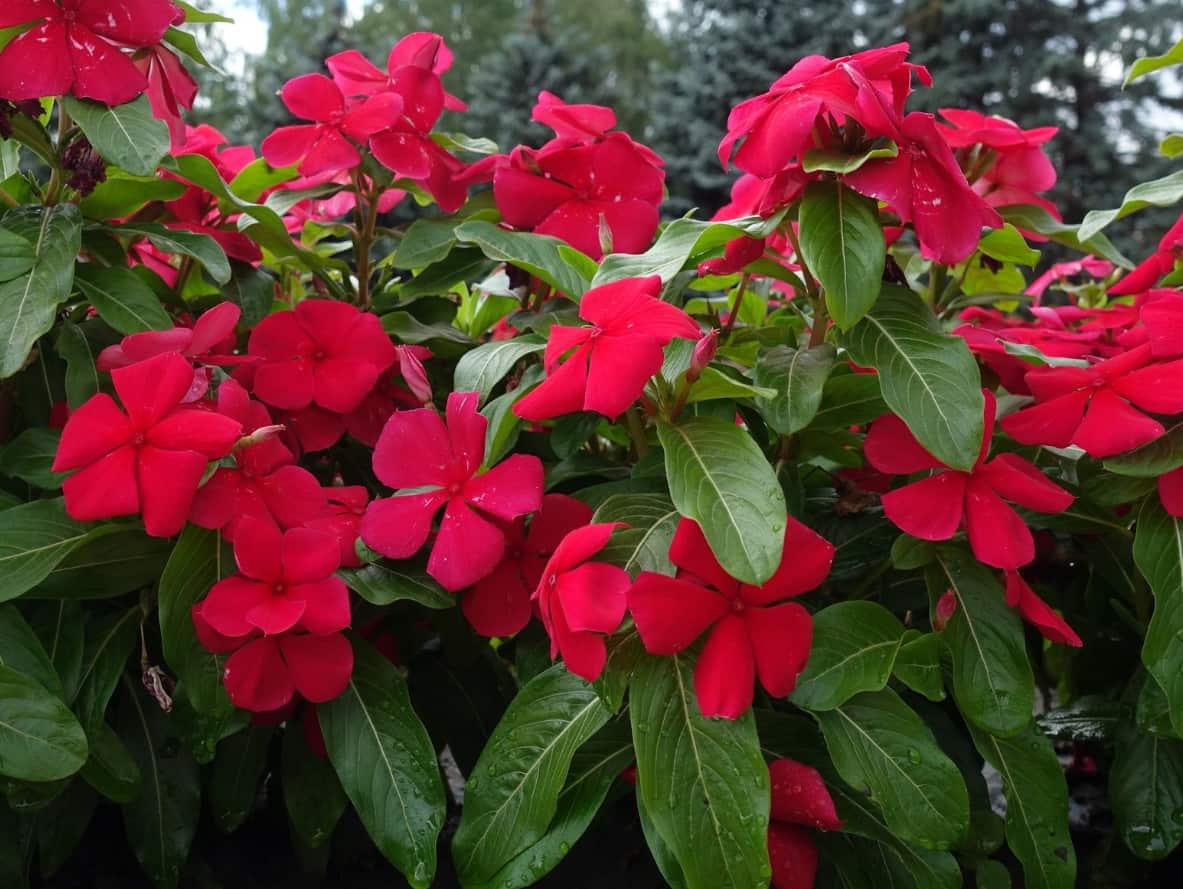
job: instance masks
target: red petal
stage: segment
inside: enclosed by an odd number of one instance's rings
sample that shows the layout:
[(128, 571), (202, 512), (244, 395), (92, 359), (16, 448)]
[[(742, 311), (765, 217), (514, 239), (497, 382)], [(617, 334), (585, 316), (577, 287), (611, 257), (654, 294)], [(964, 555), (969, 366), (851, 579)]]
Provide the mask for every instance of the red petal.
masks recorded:
[(628, 607), (646, 649), (651, 654), (668, 655), (677, 653), (688, 647), (709, 627), (729, 610), (728, 602), (722, 595), (698, 584), (652, 572), (642, 572), (627, 593)]
[(1158, 362), (1134, 371), (1112, 382), (1112, 388), (1142, 410), (1160, 414), (1173, 414), (1183, 411), (1183, 360)]
[(966, 528), (972, 550), (979, 561), (997, 568), (1017, 568), (1032, 561), (1035, 555), (1032, 535), (1020, 516), (983, 482), (974, 480), (967, 487), (965, 500)]
[(572, 531), (565, 536), (547, 563), (543, 573), (547, 575), (563, 573), (570, 570), (604, 548), (615, 530), (624, 526), (620, 523), (598, 523), (583, 526)]
[(978, 469), (974, 476), (982, 479), (1003, 498), (1026, 508), (1045, 513), (1058, 513), (1067, 508), (1075, 498), (1070, 493), (1054, 483), (1031, 463), (1016, 454), (1010, 453), (1000, 455)]
[(192, 408), (176, 410), (146, 431), (146, 442), (163, 449), (196, 451), (209, 460), (219, 459), (229, 454), (234, 444), (243, 432), (241, 424), (229, 417), (203, 409)]
[(295, 690), (290, 672), (281, 655), (279, 641), (271, 637), (264, 637), (248, 643), (230, 656), (225, 666), (224, 680), (231, 702), (239, 708), (259, 712), (276, 710), (284, 706), (291, 700)]
[(238, 574), (218, 581), (210, 590), (208, 595), (201, 603), (202, 617), (213, 629), (224, 636), (240, 638), (254, 631), (255, 625), (246, 618), (247, 613), (271, 597), (271, 589), (267, 584), (248, 579)]
[(190, 388), (194, 375), (193, 367), (182, 357), (174, 353), (164, 353), (129, 366), (115, 369), (111, 374), (115, 389), (136, 428), (145, 430), (154, 425), (179, 404)]
[(264, 478), (259, 479), (257, 485), (267, 509), (281, 527), (288, 528), (310, 521), (322, 512), (327, 504), (325, 494), (315, 477), (307, 470), (298, 466), (283, 466)]
[(351, 620), (349, 592), (342, 578), (333, 576), (311, 583), (300, 583), (290, 587), (287, 594), (290, 598), (302, 601), (304, 606), (300, 626), (312, 633), (320, 635), (336, 632), (348, 628)]
[(324, 703), (337, 697), (348, 687), (353, 668), (354, 658), (351, 644), (342, 634), (336, 633), (329, 635), (287, 634), (280, 638), (279, 645), (295, 686), (302, 696), (312, 703)]
[(554, 551), (567, 533), (590, 522), (594, 511), (586, 504), (572, 497), (562, 494), (546, 494), (542, 499), (538, 513), (531, 522), (526, 537), (526, 548), (533, 554), (548, 556)]
[(516, 168), (511, 160), (511, 164), (502, 164), (495, 171), (493, 180), (495, 201), (505, 221), (516, 228), (531, 229), (538, 225), (553, 212), (555, 208), (574, 197), (574, 191), (565, 184)]
[(531, 594), (534, 588), (525, 577), (519, 559), (505, 558), (490, 575), (478, 582), (474, 588), (465, 594), (461, 602), (461, 608), (467, 620), (480, 635), (488, 637), (513, 635), (525, 627), (531, 616)]
[(207, 459), (196, 452), (165, 450), (146, 445), (138, 449), (136, 460), (136, 475), (145, 530), (150, 536), (171, 537), (183, 529), (195, 493), (207, 466)]
[(102, 393), (90, 398), (70, 415), (63, 430), (52, 467), (55, 472), (71, 470), (93, 463), (112, 451), (128, 443), (132, 435), (129, 419), (118, 407), (110, 396)]
[(467, 482), (463, 490), (463, 497), (471, 505), (492, 516), (508, 521), (539, 509), (542, 499), (544, 474), (541, 462), (535, 455), (515, 454), (488, 471), (474, 477)]
[(894, 414), (887, 414), (874, 421), (868, 430), (864, 445), (864, 453), (867, 460), (875, 469), (888, 474), (909, 474), (927, 469), (940, 468), (944, 465), (922, 447), (902, 419)]
[(818, 854), (813, 839), (806, 830), (790, 825), (773, 823), (768, 826), (768, 849), (772, 874), (771, 881), (773, 889), (813, 889), (818, 862)]
[(427, 566), (427, 572), (446, 589), (453, 592), (466, 588), (490, 574), (501, 560), (505, 549), (504, 534), (498, 526), (483, 518), (467, 506), (461, 497), (452, 497), (448, 503)]
[(598, 412), (614, 420), (640, 397), (648, 380), (661, 369), (664, 356), (658, 340), (646, 335), (624, 336), (605, 336), (594, 341), (590, 347), (589, 369), (583, 409)]
[[(1093, 390), (1079, 390), (1027, 408), (1001, 418), (1000, 424), (1004, 431), (1021, 444), (1042, 445), (1064, 448), (1072, 444), (1083, 419), (1085, 410), (1093, 394)], [(1028, 373), (1027, 380), (1031, 381), (1032, 375)]]
[(465, 476), (469, 476), (477, 471), (484, 459), (485, 437), (487, 426), (487, 419), (477, 411), (478, 394), (474, 392), (451, 392), (448, 397), (446, 409), (447, 430), (450, 443), (450, 449), (454, 459)]
[(70, 62), (74, 70), (74, 81), (71, 91), (75, 97), (92, 99), (108, 105), (118, 105), (129, 101), (144, 92), (148, 86), (147, 77), (131, 62), (130, 57), (85, 27), (76, 24), (67, 29)]
[(745, 584), (742, 589), (743, 598), (748, 604), (763, 605), (783, 599), (800, 595), (819, 587), (829, 573), (835, 553), (833, 545), (807, 526), (788, 515), (782, 560), (776, 573), (759, 589)]
[(372, 501), (367, 508), (360, 527), (360, 536), (369, 547), (386, 556), (398, 559), (408, 558), (422, 548), (431, 530), (434, 515), (448, 499), (447, 491), (437, 490), (418, 494), (402, 495)]
[(302, 176), (309, 177), (351, 169), (360, 163), (361, 158), (357, 150), (338, 130), (322, 125), (319, 129), (318, 137), (305, 156), (298, 169)]
[(585, 393), (588, 386), (588, 360), (591, 350), (581, 349), (549, 375), (545, 380), (512, 406), (514, 414), (523, 419), (535, 422), (581, 411), (584, 406)]
[(339, 551), (335, 538), (323, 532), (305, 528), (294, 528), (284, 533), (281, 546), (282, 570), (284, 581), (290, 584), (300, 584), (323, 580), (333, 574), (339, 568)]
[(374, 158), (399, 176), (416, 180), (425, 178), (431, 173), (432, 167), (431, 156), (422, 142), (421, 137), (414, 133), (399, 131), (388, 131), (372, 135), (370, 142), (370, 148)]
[(1157, 479), (1157, 486), (1160, 499), (1165, 510), (1174, 517), (1183, 517), (1183, 467), (1164, 474)]
[(344, 112), (345, 104), (340, 90), (332, 80), (321, 74), (311, 73), (296, 77), (286, 82), (280, 92), (281, 99), (287, 107), (296, 117), (319, 122), (328, 122), (336, 114)]
[(797, 824), (827, 831), (838, 830), (844, 825), (838, 816), (833, 800), (820, 773), (816, 769), (791, 759), (778, 759), (769, 764), (771, 788), (770, 819), (775, 822)]
[(395, 489), (428, 485), (448, 485), (450, 481), (451, 448), (446, 427), (436, 411), (427, 409), (394, 412), (384, 427), (373, 453), (373, 469), (378, 478), (388, 486)]
[(736, 719), (751, 707), (754, 694), (755, 662), (745, 621), (737, 616), (729, 615), (722, 618), (712, 630), (696, 664), (694, 675), (694, 681), (699, 708), (704, 716)]
[(265, 587), (267, 594), (259, 599), (257, 603), (247, 611), (245, 616), (248, 623), (262, 631), (265, 635), (272, 636), (287, 632), (297, 625), (305, 611), (305, 603), (303, 599), (274, 593), (271, 587)]
[(0, 11), (0, 28), (8, 28), (24, 24), (60, 14), (60, 9), (53, 0), (8, 0)]
[(1151, 346), (1154, 356), (1162, 358), (1173, 358), (1183, 355), (1183, 299), (1173, 296), (1154, 301), (1143, 306), (1141, 310), (1141, 319), (1148, 332)]
[(793, 601), (770, 607), (745, 609), (744, 615), (759, 678), (762, 685), (773, 697), (785, 697), (795, 688), (797, 677), (804, 668), (809, 656), (812, 637), (812, 618), (802, 606)]
[(131, 447), (121, 447), (67, 478), (62, 485), (67, 514), (76, 521), (88, 521), (138, 513), (140, 509), (139, 488), (135, 472), (136, 450)]
[(167, 0), (84, 0), (75, 5), (78, 20), (95, 32), (123, 44), (146, 47), (160, 42), (169, 26), (174, 24), (178, 14), (177, 7)]
[(616, 566), (600, 562), (588, 562), (560, 575), (555, 593), (562, 602), (563, 613), (569, 627), (576, 632), (589, 631), (609, 634), (617, 629), (624, 617), (626, 609), (626, 594), (630, 585), (628, 572)]
[(201, 355), (210, 351), (231, 337), (241, 316), (241, 309), (231, 302), (222, 302), (203, 313), (192, 327), (190, 349), (193, 355)]
[(358, 50), (347, 50), (329, 57), (325, 60), (325, 64), (342, 91), (348, 95), (367, 95), (385, 87), (387, 82), (387, 74), (372, 63)]
[(359, 143), (363, 143), (370, 135), (389, 128), (395, 124), (403, 109), (403, 97), (391, 92), (376, 94), (367, 99), (348, 113), (344, 118), (341, 125), (346, 134)]
[(1164, 428), (1159, 422), (1135, 409), (1109, 388), (1099, 389), (1089, 403), (1087, 412), (1072, 441), (1093, 457), (1105, 457), (1131, 450), (1157, 438), (1165, 432)]
[(270, 522), (252, 518), (247, 518), (239, 522), (236, 531), (234, 545), (235, 560), (239, 571), (246, 576), (267, 582), (279, 582), (283, 577), (282, 549), (283, 543), (283, 534), (277, 526)]
[(1007, 603), (1013, 607), (1017, 604), (1018, 610), (1025, 621), (1036, 627), (1043, 636), (1053, 642), (1082, 648), (1083, 643), (1078, 635), (1061, 616), (1034, 592), (1017, 571), (1007, 571)]
[(568, 626), (560, 604), (552, 610), (552, 640), (556, 643), (568, 670), (590, 682), (596, 680), (601, 674), (606, 663), (606, 644), (603, 636), (592, 632), (572, 632)]
[[(16, 101), (66, 94), (74, 81), (74, 73), (67, 42), (66, 29), (60, 22), (39, 24), (13, 38), (0, 53), (0, 96)], [(22, 24), (20, 20), (12, 24)]]
[(925, 540), (946, 540), (954, 535), (961, 523), (964, 510), (964, 499), (967, 476), (962, 473), (947, 471), (891, 491), (882, 497), (882, 503), (886, 516), (903, 531)]
[(265, 160), (272, 166), (281, 167), (294, 165), (306, 156), (318, 137), (319, 129), (316, 125), (295, 125), (276, 128), (263, 139), (260, 149)]
[(682, 518), (679, 523), (669, 549), (669, 556), (674, 565), (724, 592), (729, 592), (738, 588), (738, 582), (728, 574), (715, 557), (699, 525), (690, 519)]

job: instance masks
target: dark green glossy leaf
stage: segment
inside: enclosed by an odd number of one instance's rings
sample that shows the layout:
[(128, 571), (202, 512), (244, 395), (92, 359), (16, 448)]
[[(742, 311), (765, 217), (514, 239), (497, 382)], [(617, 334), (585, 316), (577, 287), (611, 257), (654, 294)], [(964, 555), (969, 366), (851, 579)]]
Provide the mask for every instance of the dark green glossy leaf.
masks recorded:
[(267, 758), (270, 743), (274, 730), (272, 726), (256, 726), (237, 733), (222, 741), (218, 746), (209, 787), (209, 802), (215, 823), (221, 831), (229, 833), (237, 829), (246, 819), (253, 807)]
[(284, 801), (293, 830), (305, 844), (312, 848), (318, 848), (328, 841), (348, 804), (348, 800), (331, 765), (310, 751), (299, 726), (289, 725), (284, 732), (282, 747), (282, 781)]
[(171, 319), (150, 287), (128, 268), (102, 268), (84, 265), (78, 269), (74, 282), (90, 301), (102, 319), (119, 333), (130, 334), (153, 330), (168, 330), (174, 326)]
[(487, 399), (492, 390), (510, 371), (520, 359), (543, 350), (546, 343), (526, 338), (494, 341), (483, 344), (464, 354), (456, 364), (453, 389), (458, 392), (467, 391), (477, 391), (481, 403)]
[(831, 344), (824, 344), (808, 349), (795, 349), (788, 346), (777, 346), (760, 355), (755, 372), (755, 380), (758, 386), (776, 390), (776, 396), (769, 399), (757, 398), (757, 406), (766, 422), (777, 432), (783, 435), (793, 434), (810, 425), (817, 416), (823, 397), (824, 388), (836, 358), (836, 351)]
[(56, 874), (69, 859), (76, 849), (92, 819), (98, 799), (94, 792), (85, 782), (75, 779), (63, 793), (35, 814), (33, 826), (37, 844), (37, 858), (39, 871), (43, 878), (49, 878)]
[(78, 125), (92, 145), (106, 161), (134, 175), (149, 176), (155, 173), (157, 167), (169, 149), (169, 135), (166, 123), (154, 117), (147, 96), (141, 96), (130, 102), (110, 107), (103, 103), (67, 96), (62, 99), (64, 108)]
[(1134, 450), (1104, 459), (1104, 466), (1111, 472), (1124, 476), (1139, 478), (1156, 478), (1183, 465), (1183, 424), (1178, 424), (1167, 430), (1166, 434)]
[(149, 537), (139, 526), (115, 525), (97, 529), (63, 559), (29, 595), (39, 598), (90, 599), (111, 598), (152, 585), (161, 575), (171, 550), (171, 542), (166, 539)]
[(507, 262), (536, 276), (560, 292), (577, 299), (585, 292), (596, 269), (596, 263), (588, 257), (556, 238), (531, 233), (506, 231), (495, 224), (484, 220), (470, 220), (455, 228), (455, 237), (459, 242), (478, 246), (487, 258)]
[(941, 664), (941, 638), (937, 633), (916, 634), (911, 637), (905, 636), (893, 666), (893, 675), (901, 682), (909, 688), (934, 702), (944, 700), (945, 694)]
[(117, 803), (125, 803), (136, 799), (141, 792), (142, 778), (138, 767), (120, 738), (106, 722), (100, 722), (88, 731), (89, 757), (80, 772), (81, 777), (93, 788), (107, 798)]
[(1135, 855), (1146, 860), (1160, 860), (1170, 854), (1183, 839), (1183, 740), (1161, 737), (1146, 733), (1127, 723), (1122, 725), (1118, 734), (1117, 750), (1110, 775), (1109, 786), (1117, 832)]
[(421, 570), (375, 562), (356, 569), (341, 569), (340, 574), (348, 586), (371, 604), (383, 606), (402, 600), (409, 600), (435, 610), (450, 608), (456, 605), (456, 597), (445, 590), (431, 577)]
[(0, 450), (0, 474), (20, 479), (33, 486), (48, 490), (59, 490), (66, 473), (55, 473), (51, 469), (56, 453), (61, 434), (59, 430), (43, 427), (32, 427), (23, 431)]
[(8, 667), (38, 682), (53, 694), (68, 702), (62, 683), (50, 658), (37, 635), (15, 606), (4, 605), (0, 607), (0, 665)]
[(126, 223), (110, 228), (116, 234), (131, 237), (145, 237), (157, 248), (167, 253), (188, 256), (200, 263), (217, 283), (224, 284), (231, 279), (231, 271), (227, 257), (218, 243), (209, 235), (169, 229), (159, 223)]
[(813, 711), (833, 709), (860, 692), (880, 690), (888, 683), (904, 630), (898, 619), (880, 604), (862, 601), (838, 602), (813, 615), (813, 639), (806, 668), (800, 675), (790, 700), (798, 706)]
[(76, 409), (89, 398), (100, 391), (100, 382), (95, 364), (97, 353), (86, 336), (82, 327), (68, 321), (61, 324), (54, 342), (55, 351), (66, 362), (65, 385), (68, 403), (72, 409)]
[(43, 685), (8, 666), (0, 666), (0, 774), (25, 781), (46, 782), (65, 778), (77, 772), (85, 763), (88, 753), (86, 737), (80, 725), (61, 699), (46, 689)]
[(641, 571), (653, 571), (671, 575), (676, 572), (669, 558), (669, 548), (681, 516), (668, 498), (658, 494), (616, 494), (605, 499), (597, 508), (592, 520), (597, 523), (622, 522), (627, 526), (616, 531), (597, 559), (623, 568), (634, 576)]
[(84, 728), (88, 733), (103, 720), (107, 706), (128, 660), (135, 652), (142, 613), (139, 605), (92, 621), (88, 624), (79, 681), (78, 693), (73, 703), (74, 710)]
[(86, 541), (109, 533), (111, 526), (78, 524), (66, 516), (63, 500), (59, 499), (32, 502), (0, 511), (0, 601), (15, 598), (36, 586), (72, 551)]
[(1170, 516), (1162, 507), (1157, 496), (1152, 496), (1145, 501), (1138, 515), (1133, 551), (1135, 563), (1154, 593), (1155, 605), (1142, 647), (1141, 661), (1167, 695), (1172, 720), (1177, 732), (1183, 733), (1183, 520)]
[(810, 430), (833, 429), (845, 429), (853, 425), (862, 425), (887, 412), (888, 408), (881, 393), (880, 382), (876, 374), (851, 374), (834, 376), (827, 380), (823, 388), (822, 402), (810, 425)]
[(886, 257), (886, 245), (875, 202), (850, 190), (835, 180), (822, 180), (807, 187), (800, 206), (800, 244), (803, 257), (809, 269), (823, 286), (826, 304), (830, 315), (842, 330), (848, 330), (870, 310), (879, 294)]

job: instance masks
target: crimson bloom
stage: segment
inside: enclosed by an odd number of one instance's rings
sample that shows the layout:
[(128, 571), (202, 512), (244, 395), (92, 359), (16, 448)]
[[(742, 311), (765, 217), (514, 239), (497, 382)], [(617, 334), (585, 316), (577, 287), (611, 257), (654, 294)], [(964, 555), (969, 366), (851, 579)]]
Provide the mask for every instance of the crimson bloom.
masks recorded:
[(248, 353), (259, 361), (253, 369), (252, 391), (262, 402), (286, 410), (298, 410), (313, 404), (337, 413), (348, 413), (356, 408), (370, 391), (381, 374), (395, 363), (395, 349), (376, 316), (341, 302), (323, 299), (304, 299), (292, 310), (270, 314), (252, 331), (248, 343)]
[(733, 579), (716, 559), (698, 523), (682, 518), (668, 552), (678, 571), (676, 578), (653, 572), (641, 572), (628, 594), (628, 606), (647, 652), (664, 656), (682, 651), (709, 630), (707, 640), (695, 667), (695, 690), (703, 716), (736, 719), (752, 705), (755, 678), (772, 696), (782, 698), (791, 693), (808, 658), (812, 639), (812, 618), (798, 603), (783, 601), (814, 589), (826, 579), (834, 556), (834, 547), (806, 525), (787, 516), (783, 559), (775, 574), (760, 587)]
[(64, 428), (52, 469), (57, 472), (78, 470), (63, 483), (67, 513), (79, 522), (141, 513), (147, 534), (166, 538), (180, 532), (208, 463), (228, 454), (241, 432), (241, 424), (229, 417), (181, 404), (194, 382), (194, 369), (181, 356), (168, 352), (111, 372), (112, 379), (123, 409), (105, 392), (91, 397), (71, 415)]
[(834, 803), (821, 775), (815, 768), (785, 757), (769, 763), (771, 785), (770, 820), (768, 831), (768, 846), (774, 889), (812, 889), (819, 857), (813, 839), (805, 827), (829, 831), (840, 829), (843, 823), (838, 816)]
[(319, 482), (307, 469), (295, 465), (295, 456), (279, 439), (266, 408), (259, 402), (251, 401), (244, 388), (232, 379), (222, 382), (218, 392), (218, 412), (239, 422), (244, 433), (265, 432), (260, 441), (237, 448), (234, 453), (235, 466), (220, 466), (195, 495), (189, 517), (190, 521), (201, 527), (220, 530), (227, 539), (233, 541), (242, 522), (248, 519), (260, 520), (285, 528), (302, 525), (322, 513), (327, 503)]
[(285, 83), (280, 94), (285, 105), (295, 116), (315, 123), (277, 128), (262, 141), (261, 152), (269, 164), (280, 167), (296, 164), (301, 175), (312, 176), (352, 169), (362, 161), (355, 144), (363, 144), (373, 134), (389, 127), (403, 110), (403, 99), (395, 93), (381, 93), (350, 106), (339, 88), (329, 77), (314, 73), (293, 78)]
[(610, 108), (592, 105), (570, 106), (548, 93), (542, 93), (533, 118), (554, 127), (559, 135), (538, 150), (522, 146), (495, 161), (493, 180), (495, 200), (505, 222), (514, 227), (557, 237), (597, 260), (607, 252), (638, 253), (647, 248), (658, 225), (665, 176), (663, 163), (658, 155), (623, 132), (606, 132), (616, 121)]
[[(348, 95), (371, 95), (384, 90), (397, 89), (402, 78), (407, 76), (404, 68), (416, 68), (440, 77), (451, 68), (454, 56), (440, 35), (430, 32), (413, 32), (406, 35), (395, 44), (388, 55), (386, 71), (382, 71), (357, 50), (347, 50), (329, 57), (326, 61), (326, 65), (341, 88)], [(443, 92), (443, 107), (449, 110), (462, 111), (466, 109), (465, 103), (456, 97)]]
[(107, 371), (139, 362), (163, 353), (173, 353), (204, 363), (221, 364), (230, 356), (223, 354), (233, 346), (234, 331), (242, 312), (234, 303), (223, 302), (205, 312), (189, 327), (178, 327), (161, 331), (146, 331), (125, 336), (118, 344), (103, 348), (95, 362), (99, 371)]
[(1057, 612), (1038, 596), (1017, 571), (1006, 571), (1006, 601), (1009, 606), (1017, 609), (1024, 620), (1036, 627), (1043, 636), (1053, 642), (1082, 648), (1083, 643), (1078, 635)]
[(361, 563), (356, 551), (356, 543), (370, 495), (364, 486), (329, 486), (322, 490), (327, 502), (319, 514), (305, 522), (305, 527), (313, 528), (330, 534), (338, 541), (341, 567), (360, 567)]
[(246, 637), (257, 631), (270, 636), (297, 630), (323, 635), (337, 632), (350, 626), (349, 594), (344, 582), (334, 574), (340, 565), (338, 543), (332, 536), (314, 529), (298, 528), (282, 531), (272, 523), (248, 517), (240, 521), (234, 543), (234, 553), (239, 573), (221, 580), (213, 586), (201, 606), (202, 617), (218, 634), (233, 638)]
[(1154, 362), (1151, 343), (1145, 344), (1088, 367), (1038, 367), (1028, 371), (1024, 380), (1037, 401), (1034, 405), (1002, 418), (1001, 427), (1022, 444), (1064, 447), (1075, 444), (1094, 457), (1107, 457), (1130, 450), (1161, 436), (1165, 430), (1160, 422), (1142, 411), (1172, 415), (1183, 410), (1183, 360)]
[(593, 510), (582, 502), (562, 494), (547, 494), (542, 499), (540, 508), (526, 528), (525, 518), (518, 518), (505, 530), (506, 546), (504, 558), (489, 575), (478, 582), (462, 599), (461, 608), (468, 621), (479, 634), (490, 637), (513, 635), (525, 627), (531, 616), (531, 597), (541, 578), (546, 562), (567, 534), (591, 521)]
[(620, 523), (585, 524), (565, 536), (547, 561), (533, 596), (538, 605), (541, 620), (551, 640), (550, 651), (551, 658), (561, 655), (569, 671), (593, 682), (604, 669), (607, 655), (604, 635), (614, 632), (624, 618), (630, 581), (628, 572), (617, 566), (589, 560), (606, 546), (613, 532), (624, 525)]
[(309, 702), (323, 703), (338, 697), (348, 685), (354, 662), (352, 646), (341, 632), (322, 635), (303, 633), (284, 633), (277, 636), (264, 636), (252, 639), (234, 651), (227, 660), (224, 669), (224, 683), (231, 702), (237, 707), (254, 712), (266, 712), (278, 710), (289, 704), (297, 692)]
[(160, 44), (142, 50), (133, 57), (133, 63), (145, 75), (147, 82), (146, 90), (153, 116), (165, 122), (169, 126), (170, 140), (174, 153), (185, 141), (187, 128), (182, 116), (182, 109), (192, 109), (198, 90), (198, 85), (176, 54)]
[(518, 453), (482, 473), (487, 419), (477, 411), (478, 395), (474, 392), (453, 392), (448, 397), (445, 423), (433, 408), (395, 412), (388, 422), (374, 450), (373, 467), (378, 478), (391, 489), (427, 488), (372, 501), (361, 524), (361, 538), (374, 550), (394, 559), (408, 558), (423, 547), (431, 531), (434, 517), (441, 507), (446, 507), (427, 565), (427, 572), (449, 591), (459, 591), (493, 572), (505, 553), (505, 535), (497, 520), (507, 522), (537, 510), (542, 500), (543, 468), (539, 458)]
[(1131, 295), (1145, 291), (1155, 286), (1161, 279), (1172, 271), (1178, 258), (1183, 257), (1183, 214), (1162, 237), (1155, 251), (1114, 285), (1109, 288), (1109, 295)]
[(169, 26), (184, 18), (184, 12), (167, 0), (6, 0), (0, 15), (0, 28), (10, 28), (36, 22), (31, 28), (15, 36), (0, 53), (0, 97), (19, 101), (68, 94), (112, 105), (126, 103), (145, 91), (149, 81), (120, 47), (148, 47), (159, 43)]
[(950, 125), (939, 123), (938, 127), (947, 144), (953, 149), (970, 149), (980, 144), (994, 153), (994, 159), (973, 187), (993, 207), (1021, 204), (1035, 204), (1046, 208), (1058, 219), (1059, 214), (1055, 206), (1036, 194), (1054, 187), (1057, 180), (1056, 170), (1043, 147), (1059, 130), (1054, 126), (1023, 129), (1009, 119), (965, 109), (940, 109), (940, 114)]
[(992, 393), (985, 391), (984, 433), (977, 462), (969, 473), (948, 468), (923, 448), (900, 418), (890, 413), (871, 423), (864, 448), (867, 461), (880, 472), (899, 475), (934, 469), (939, 471), (923, 479), (895, 489), (881, 496), (885, 515), (904, 532), (921, 539), (936, 541), (950, 539), (964, 523), (973, 553), (982, 563), (1011, 570), (1031, 562), (1035, 554), (1033, 536), (1020, 516), (1006, 501), (1043, 513), (1060, 513), (1074, 501), (1074, 496), (1051, 481), (1032, 464), (1016, 454), (1006, 453), (987, 462), (997, 407)]
[[(663, 347), (676, 337), (698, 339), (702, 329), (684, 311), (658, 298), (662, 284), (659, 276), (626, 279), (593, 288), (583, 295), (579, 308), (580, 318), (591, 323), (590, 327), (551, 326), (544, 358), (548, 378), (513, 406), (515, 415), (534, 422), (582, 410), (595, 411), (614, 419), (640, 396), (648, 379), (660, 370), (663, 360)], [(570, 357), (560, 365), (560, 358), (570, 351)]]

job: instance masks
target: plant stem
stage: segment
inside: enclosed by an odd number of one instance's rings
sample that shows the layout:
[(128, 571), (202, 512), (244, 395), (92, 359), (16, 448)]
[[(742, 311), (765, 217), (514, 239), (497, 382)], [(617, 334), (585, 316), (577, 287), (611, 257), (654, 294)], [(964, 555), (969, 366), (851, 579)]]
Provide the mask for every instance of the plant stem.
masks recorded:
[(721, 338), (724, 340), (728, 339), (734, 327), (737, 318), (742, 307), (743, 302), (750, 280), (750, 274), (744, 273), (741, 277), (740, 283), (735, 300), (721, 334)]
[(649, 452), (649, 446), (646, 440), (643, 417), (638, 409), (634, 406), (627, 411), (625, 416), (627, 429), (633, 444), (636, 456), (639, 460)]
[[(376, 195), (368, 195), (363, 188), (361, 174), (355, 171), (354, 181), (357, 204), (355, 209), (358, 231), (355, 241), (358, 275), (358, 301), (364, 307), (369, 307), (371, 300), (370, 285), (370, 253), (376, 230), (378, 215), (378, 201)], [(366, 203), (363, 211), (363, 198)]]

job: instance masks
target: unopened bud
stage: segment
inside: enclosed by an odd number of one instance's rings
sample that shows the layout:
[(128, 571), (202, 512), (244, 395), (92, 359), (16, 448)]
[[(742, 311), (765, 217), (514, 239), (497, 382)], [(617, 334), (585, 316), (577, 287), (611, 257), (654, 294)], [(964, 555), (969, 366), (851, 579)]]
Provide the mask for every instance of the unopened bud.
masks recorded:
[(939, 599), (936, 606), (933, 624), (936, 631), (943, 632), (947, 624), (954, 614), (957, 608), (957, 600), (955, 595), (952, 590), (947, 590)]
[(248, 434), (243, 436), (236, 442), (234, 450), (237, 450), (257, 445), (276, 437), (286, 429), (286, 425), (276, 424), (259, 427)]
[(600, 214), (598, 226), (598, 239), (602, 255), (607, 256), (613, 252), (613, 233), (604, 214)]
[(699, 339), (694, 347), (689, 368), (686, 375), (687, 380), (692, 383), (700, 377), (703, 371), (714, 359), (717, 353), (718, 343), (718, 329), (712, 329)]
[(397, 347), (399, 352), (399, 369), (410, 392), (423, 405), (431, 405), (433, 396), (431, 386), (422, 363), (418, 356), (412, 351), (405, 347)]

